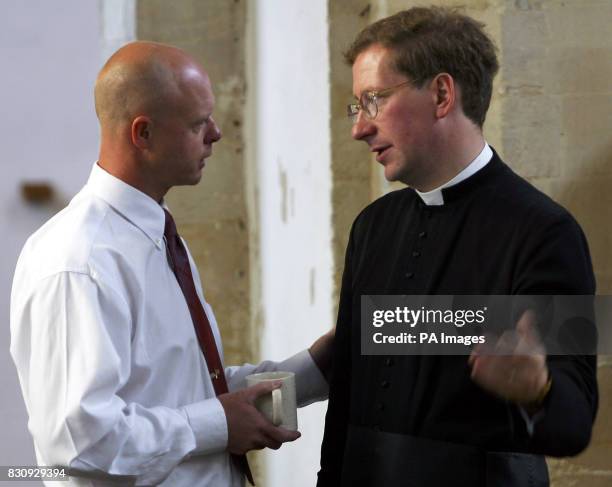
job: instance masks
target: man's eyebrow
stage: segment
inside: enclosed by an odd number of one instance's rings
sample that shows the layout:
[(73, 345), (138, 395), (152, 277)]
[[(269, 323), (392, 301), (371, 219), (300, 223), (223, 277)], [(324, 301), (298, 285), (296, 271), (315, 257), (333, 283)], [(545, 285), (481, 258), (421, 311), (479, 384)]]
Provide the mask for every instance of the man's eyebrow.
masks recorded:
[(354, 94), (353, 95), (355, 99), (359, 100), (360, 97), (364, 95), (362, 94), (374, 92), (381, 91), (381, 90), (375, 87), (367, 87), (366, 89), (362, 90), (361, 94), (358, 96)]

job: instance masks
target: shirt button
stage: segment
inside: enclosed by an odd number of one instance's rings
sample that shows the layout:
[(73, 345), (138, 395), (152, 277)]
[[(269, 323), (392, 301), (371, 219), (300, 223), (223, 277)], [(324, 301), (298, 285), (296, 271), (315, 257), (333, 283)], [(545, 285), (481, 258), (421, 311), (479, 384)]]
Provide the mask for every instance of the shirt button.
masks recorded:
[(412, 272), (407, 272), (405, 275), (406, 278), (411, 279), (414, 277), (414, 273)]
[(385, 365), (388, 366), (392, 366), (394, 365), (394, 361), (392, 357), (391, 359), (390, 357), (385, 360)]
[(382, 403), (378, 403), (376, 407), (378, 411), (383, 411), (385, 408), (384, 404)]
[(425, 231), (421, 231), (419, 234), (419, 238), (423, 239), (424, 238), (427, 236), (427, 232)]
[(420, 251), (413, 251), (412, 254), (412, 256), (416, 258), (420, 256), (421, 255)]
[(384, 380), (381, 382), (381, 386), (384, 390), (385, 389), (389, 388), (390, 384), (388, 381)]

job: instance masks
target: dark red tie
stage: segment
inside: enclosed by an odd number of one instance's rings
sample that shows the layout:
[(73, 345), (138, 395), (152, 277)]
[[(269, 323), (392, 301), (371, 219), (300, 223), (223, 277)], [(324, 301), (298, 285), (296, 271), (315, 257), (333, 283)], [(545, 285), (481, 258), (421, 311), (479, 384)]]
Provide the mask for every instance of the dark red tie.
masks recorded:
[[(175, 223), (169, 212), (164, 209), (165, 215), (165, 225), (164, 234), (168, 256), (168, 260), (186, 300), (192, 319), (200, 347), (204, 355), (216, 395), (227, 393), (228, 389), (223, 367), (209, 321), (196, 291), (187, 253), (180, 237), (177, 232)], [(231, 454), (232, 459), (239, 470), (244, 474), (251, 484), (255, 486), (246, 456)]]

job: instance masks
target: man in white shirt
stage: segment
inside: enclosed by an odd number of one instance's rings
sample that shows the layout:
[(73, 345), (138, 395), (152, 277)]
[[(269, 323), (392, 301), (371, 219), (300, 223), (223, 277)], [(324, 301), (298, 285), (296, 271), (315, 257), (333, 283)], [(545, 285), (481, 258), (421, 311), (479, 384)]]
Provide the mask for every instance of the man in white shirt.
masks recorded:
[[(71, 485), (102, 485), (241, 486), (245, 475), (235, 467), (229, 454), (242, 455), (253, 448), (277, 448), (300, 435), (271, 424), (253, 406), (255, 398), (272, 390), (279, 384), (245, 387), (245, 375), (266, 370), (295, 371), (299, 406), (327, 397), (327, 384), (321, 372), (327, 365), (331, 334), (323, 335), (310, 349), (282, 362), (225, 368), (229, 393), (217, 395), (201, 349), (187, 303), (169, 262), (164, 227), (168, 224), (163, 197), (172, 186), (198, 184), (214, 143), (222, 136), (212, 116), (214, 99), (209, 79), (203, 68), (184, 52), (171, 46), (137, 41), (123, 47), (112, 56), (100, 72), (95, 86), (96, 110), (101, 126), (101, 151), (88, 182), (70, 204), (28, 239), (17, 264), (11, 299), (11, 352), (19, 374), (39, 464), (68, 466)], [(197, 269), (187, 253), (197, 293), (206, 315), (222, 360), (222, 349), (218, 327), (210, 305), (205, 301)]]

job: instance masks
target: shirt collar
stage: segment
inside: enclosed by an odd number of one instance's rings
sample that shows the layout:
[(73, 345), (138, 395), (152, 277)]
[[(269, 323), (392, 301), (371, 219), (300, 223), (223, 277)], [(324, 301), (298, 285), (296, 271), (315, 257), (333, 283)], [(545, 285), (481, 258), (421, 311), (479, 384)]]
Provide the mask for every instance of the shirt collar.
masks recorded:
[(158, 248), (162, 247), (165, 219), (163, 208), (167, 208), (163, 200), (161, 205), (149, 196), (104, 170), (96, 162), (93, 167), (87, 183), (89, 190), (98, 197), (104, 200), (118, 212), (147, 235)]
[(485, 142), (484, 147), (477, 157), (471, 162), (458, 174), (453, 178), (444, 184), (428, 192), (421, 192), (415, 189), (416, 192), (427, 206), (439, 206), (444, 204), (442, 189), (448, 188), (457, 184), (473, 175), (488, 164), (488, 162), (492, 159), (493, 153), (489, 145)]

